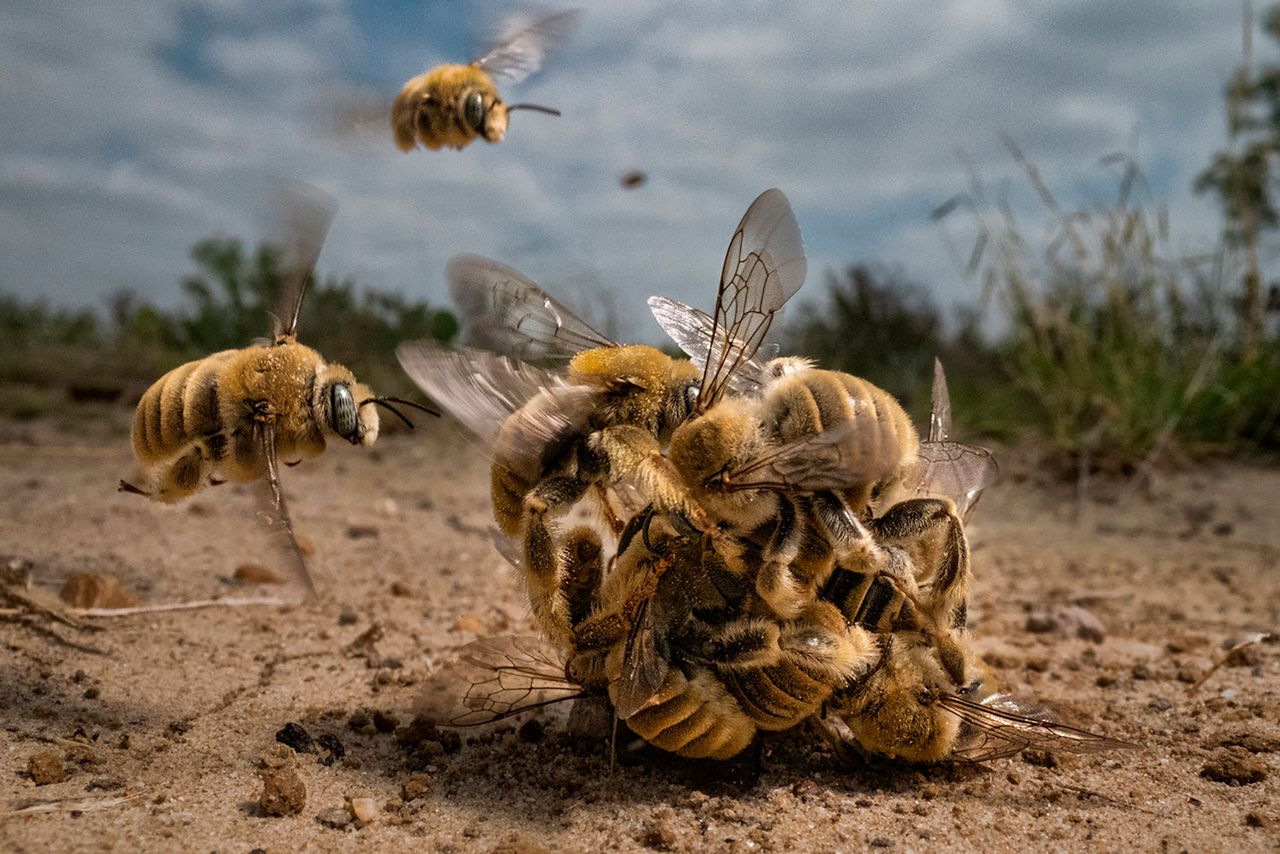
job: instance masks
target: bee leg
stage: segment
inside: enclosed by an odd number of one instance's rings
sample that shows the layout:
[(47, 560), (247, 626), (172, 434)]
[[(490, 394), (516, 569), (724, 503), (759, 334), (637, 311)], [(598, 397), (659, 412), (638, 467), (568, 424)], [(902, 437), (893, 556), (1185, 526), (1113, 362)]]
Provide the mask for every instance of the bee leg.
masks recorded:
[(592, 611), (603, 577), (602, 547), (599, 536), (593, 529), (581, 527), (568, 532), (564, 549), (566, 561), (562, 586), (567, 604), (569, 625), (575, 626), (583, 621)]
[(157, 489), (148, 496), (166, 503), (173, 503), (191, 495), (199, 489), (204, 472), (204, 460), (201, 450), (198, 446), (192, 446), (188, 451), (168, 465), (162, 472), (157, 482)]
[(615, 537), (620, 535), (625, 528), (625, 524), (617, 515), (610, 502), (608, 490), (604, 484), (598, 481), (592, 485), (597, 497), (601, 514)]
[(147, 497), (151, 497), (151, 493), (125, 480), (121, 479), (118, 483), (117, 491)]
[(579, 500), (586, 491), (587, 483), (572, 477), (551, 477), (539, 482), (524, 500), (523, 568), (531, 606), (540, 625), (554, 640), (566, 641), (572, 628), (568, 604), (563, 587), (565, 574), (565, 556), (549, 521), (548, 515)]
[(593, 450), (604, 456), (612, 477), (627, 475), (635, 478), (642, 492), (659, 510), (683, 514), (702, 533), (717, 536), (718, 532), (703, 510), (688, 495), (687, 487), (675, 466), (662, 454), (657, 439), (648, 431), (629, 425), (615, 425), (593, 433), (589, 441)]
[(724, 671), (759, 669), (777, 663), (783, 654), (779, 645), (780, 630), (776, 620), (757, 618), (738, 618), (714, 625), (692, 616), (672, 640), (678, 657)]
[(950, 499), (910, 499), (895, 505), (873, 523), (876, 537), (881, 543), (897, 545), (908, 553), (917, 570), (917, 583), (929, 585), (928, 609), (954, 628), (963, 628), (967, 615), (967, 591), (971, 576), (968, 545), (962, 524)]
[(756, 593), (770, 609), (783, 619), (793, 619), (811, 603), (812, 597), (792, 571), (792, 565), (799, 555), (805, 533), (805, 526), (798, 524), (796, 508), (792, 501), (779, 501), (779, 514), (773, 535), (761, 555), (762, 561), (756, 576)]

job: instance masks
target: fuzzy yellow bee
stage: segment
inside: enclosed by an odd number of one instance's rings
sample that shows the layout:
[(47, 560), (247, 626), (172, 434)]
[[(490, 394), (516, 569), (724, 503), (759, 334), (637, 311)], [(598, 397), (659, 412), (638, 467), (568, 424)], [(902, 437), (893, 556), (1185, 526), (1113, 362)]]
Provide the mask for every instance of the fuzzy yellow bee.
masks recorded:
[(447, 147), (462, 149), (479, 136), (491, 143), (501, 142), (506, 135), (510, 111), (524, 109), (559, 115), (559, 111), (539, 105), (523, 103), (509, 104), (503, 101), (494, 82), (494, 77), (503, 77), (518, 83), (539, 69), (550, 48), (565, 39), (576, 23), (579, 12), (572, 10), (553, 13), (523, 24), (509, 24), (504, 40), (486, 56), (470, 64), (445, 64), (426, 71), (405, 83), (391, 108), (391, 123), (396, 145), (407, 153), (420, 145), (431, 150)]
[[(151, 385), (138, 401), (131, 436), (137, 470), (134, 481), (120, 481), (120, 490), (172, 504), (208, 486), (230, 481), (247, 482), (265, 479), (270, 487), (272, 511), (291, 539), (294, 535), (279, 483), (279, 460), (291, 465), (320, 455), (326, 448), (326, 436), (335, 436), (356, 445), (372, 445), (379, 435), (379, 419), (374, 405), (385, 407), (413, 427), (392, 404), (398, 403), (439, 415), (427, 407), (395, 397), (378, 397), (343, 366), (328, 362), (315, 350), (297, 341), (298, 320), (308, 280), (333, 216), (333, 205), (313, 195), (298, 195), (289, 205), (294, 220), (285, 250), (284, 324), (278, 324), (272, 339), (240, 349), (222, 351), (174, 368)], [(315, 591), (299, 554), (296, 567), (311, 594)]]

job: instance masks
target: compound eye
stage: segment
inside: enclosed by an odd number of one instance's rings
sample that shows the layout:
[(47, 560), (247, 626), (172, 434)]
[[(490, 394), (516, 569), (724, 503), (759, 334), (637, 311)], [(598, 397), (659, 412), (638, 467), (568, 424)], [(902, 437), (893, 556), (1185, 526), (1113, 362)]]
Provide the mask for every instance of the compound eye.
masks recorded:
[(464, 118), (469, 127), (479, 133), (483, 133), (484, 129), (485, 113), (482, 93), (478, 92), (469, 93), (464, 103)]
[(695, 384), (687, 387), (685, 392), (686, 404), (690, 411), (692, 411), (697, 401), (700, 391), (699, 386)]
[(359, 429), (359, 422), (357, 408), (350, 389), (346, 384), (335, 384), (330, 387), (331, 409), (330, 418), (331, 426), (335, 433), (349, 441), (353, 441)]

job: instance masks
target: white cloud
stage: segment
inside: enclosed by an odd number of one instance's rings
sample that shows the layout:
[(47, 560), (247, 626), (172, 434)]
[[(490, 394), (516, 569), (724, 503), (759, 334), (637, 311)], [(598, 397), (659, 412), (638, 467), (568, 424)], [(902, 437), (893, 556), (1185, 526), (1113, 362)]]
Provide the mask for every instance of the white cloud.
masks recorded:
[[(399, 154), (381, 134), (373, 145), (352, 144), (323, 131), (326, 101), (346, 91), (354, 63), (373, 63), (359, 78), (395, 80), (409, 57), (466, 59), (494, 4), (463, 3), (406, 20), (385, 44), (364, 44), (360, 16), (344, 0), (293, 0), (285, 5), (226, 0), (198, 7), (202, 30), (192, 33), (192, 8), (176, 0), (104, 0), (93, 4), (35, 4), (0, 7), (0, 51), (7, 59), (0, 95), (0, 288), (40, 293), (62, 302), (87, 303), (126, 283), (161, 303), (176, 303), (188, 246), (210, 233), (259, 234), (278, 180), (309, 180), (340, 198), (339, 214), (321, 262), (324, 271), (443, 302), (443, 263), (460, 250), (492, 254), (549, 285), (589, 274), (615, 293), (625, 334), (656, 335), (642, 301), (656, 291), (709, 307), (726, 240), (748, 202), (767, 186), (786, 190), (807, 233), (815, 284), (823, 267), (869, 258), (900, 267), (937, 290), (942, 301), (967, 292), (927, 214), (931, 207), (967, 185), (957, 152), (964, 151), (992, 186), (1019, 179), (996, 133), (1009, 130), (1066, 202), (1080, 201), (1080, 180), (1096, 175), (1096, 157), (1127, 145), (1136, 130), (1139, 159), (1164, 177), (1180, 241), (1213, 235), (1218, 223), (1211, 202), (1192, 196), (1189, 183), (1223, 139), (1219, 92), (1239, 48), (1235, 11), (1147, 2), (908, 2), (853, 4), (757, 2), (597, 4), (584, 14), (581, 30), (546, 72), (505, 93), (509, 98), (560, 107), (563, 119), (516, 113), (507, 143), (452, 152)], [(645, 188), (624, 193), (617, 177), (632, 167), (649, 172)]]

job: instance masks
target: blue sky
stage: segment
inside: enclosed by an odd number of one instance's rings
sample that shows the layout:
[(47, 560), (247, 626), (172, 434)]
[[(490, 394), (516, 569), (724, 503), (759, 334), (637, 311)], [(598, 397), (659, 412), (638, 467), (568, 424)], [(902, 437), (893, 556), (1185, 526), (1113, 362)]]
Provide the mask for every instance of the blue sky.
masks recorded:
[[(403, 80), (436, 62), (473, 60), (511, 6), (493, 2), (389, 3), (366, 0), (96, 0), (92, 4), (9, 0), (0, 12), (0, 289), (70, 305), (100, 305), (123, 286), (165, 306), (179, 303), (190, 244), (215, 232), (253, 239), (264, 233), (280, 181), (307, 180), (337, 197), (340, 208), (319, 269), (445, 304), (444, 265), (451, 254), (477, 251), (518, 267), (572, 304), (618, 315), (622, 334), (656, 341), (643, 299), (657, 292), (710, 308), (727, 237), (752, 198), (770, 185), (783, 188), (797, 211), (810, 259), (810, 298), (826, 269), (866, 260), (904, 271), (946, 302), (972, 296), (928, 212), (967, 184), (961, 154), (996, 188), (1013, 178), (1016, 169), (997, 138), (1011, 133), (1066, 203), (1100, 198), (1109, 184), (1097, 159), (1119, 149), (1133, 153), (1171, 209), (1177, 248), (1203, 251), (1217, 236), (1217, 210), (1189, 190), (1194, 177), (1224, 140), (1221, 89), (1240, 54), (1239, 5), (1165, 0), (982, 0), (865, 2), (586, 3), (578, 33), (543, 72), (503, 94), (563, 109), (563, 119), (519, 112), (503, 145), (401, 155), (380, 128), (365, 139), (331, 132), (333, 105), (362, 92), (389, 102)], [(636, 167), (649, 173), (647, 186), (625, 193), (617, 178)], [(1014, 192), (1014, 204), (1035, 218), (1030, 194)], [(1270, 43), (1257, 38), (1260, 57), (1275, 59)], [(969, 240), (957, 224), (951, 242)]]

